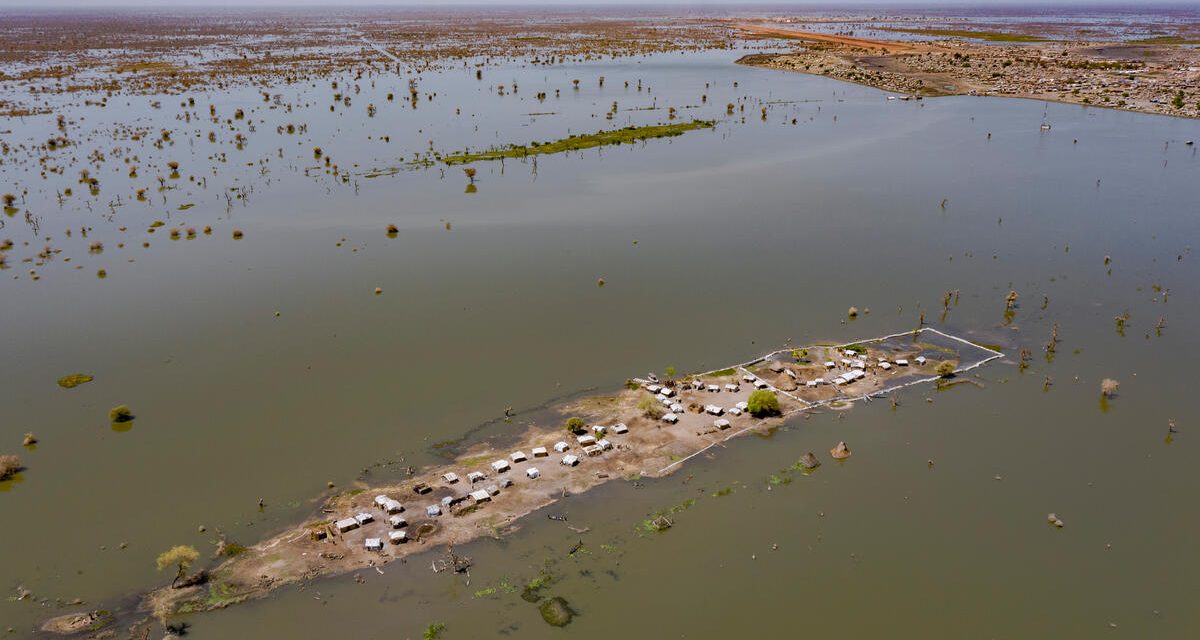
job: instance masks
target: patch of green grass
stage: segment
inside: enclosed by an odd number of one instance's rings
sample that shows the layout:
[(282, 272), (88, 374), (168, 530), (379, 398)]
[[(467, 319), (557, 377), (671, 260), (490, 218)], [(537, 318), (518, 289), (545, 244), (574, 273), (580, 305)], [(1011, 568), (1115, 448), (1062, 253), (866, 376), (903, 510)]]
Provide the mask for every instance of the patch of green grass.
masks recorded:
[(351, 497), (359, 495), (365, 492), (367, 490), (360, 488), (356, 488), (350, 490), (346, 492), (348, 496), (352, 496)]
[(923, 29), (901, 28), (896, 27), (890, 28), (881, 27), (880, 30), (893, 32), (932, 36), (975, 39), (993, 42), (1016, 42), (1025, 43), (1048, 42), (1049, 40), (1040, 36), (1007, 32), (942, 29)]
[(515, 145), (476, 153), (464, 152), (447, 155), (439, 160), (449, 166), (468, 164), (475, 162), (551, 154), (610, 145), (624, 144), (658, 138), (678, 136), (692, 130), (715, 127), (714, 121), (695, 120), (690, 122), (625, 128), (617, 130), (601, 131), (594, 134), (574, 135), (554, 141), (542, 143), (533, 142), (528, 145)]
[(198, 598), (187, 601), (179, 606), (178, 613), (185, 614), (220, 609), (240, 603), (251, 597), (253, 591), (243, 591), (228, 582), (220, 581), (214, 581), (209, 584), (207, 592), (203, 598)]
[(553, 580), (553, 576), (544, 572), (526, 584), (521, 593), (521, 598), (528, 602), (538, 602), (540, 599), (540, 591), (547, 587)]
[(237, 543), (226, 543), (224, 550), (224, 556), (229, 557), (235, 557), (243, 554), (248, 551), (248, 547)]
[(1181, 36), (1158, 36), (1147, 38), (1129, 41), (1134, 44), (1149, 44), (1172, 45), (1195, 45), (1200, 44), (1200, 40), (1188, 39)]
[(865, 355), (867, 352), (867, 347), (860, 344), (852, 344), (844, 347), (845, 350), (852, 351), (861, 355)]
[(792, 478), (787, 475), (772, 474), (768, 479), (768, 484), (773, 486), (777, 486), (789, 484), (792, 482)]
[(432, 623), (426, 627), (423, 633), (423, 640), (436, 640), (441, 637), (442, 633), (446, 630), (446, 625), (443, 623)]
[(728, 368), (717, 371), (714, 371), (705, 375), (713, 377), (726, 377), (730, 376), (735, 375), (736, 371), (734, 368)]
[(178, 210), (181, 211), (185, 211), (195, 206), (195, 204), (193, 203), (187, 203), (179, 205)]
[(735, 489), (731, 486), (720, 489), (712, 494), (713, 497), (721, 497), (731, 495)]

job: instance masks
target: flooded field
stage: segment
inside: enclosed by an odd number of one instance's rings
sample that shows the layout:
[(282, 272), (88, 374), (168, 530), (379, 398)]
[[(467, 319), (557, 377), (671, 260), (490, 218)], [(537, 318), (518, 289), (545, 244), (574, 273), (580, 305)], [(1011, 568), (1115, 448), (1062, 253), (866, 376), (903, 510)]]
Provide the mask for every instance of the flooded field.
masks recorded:
[[(345, 68), (261, 86), (237, 82), (187, 91), (45, 92), (32, 102), (19, 80), (0, 83), (0, 101), (51, 110), (0, 117), (0, 192), (14, 195), (0, 219), (2, 354), (0, 454), (19, 455), (22, 471), (0, 484), (6, 543), (0, 549), (0, 619), (11, 637), (31, 637), (45, 618), (74, 611), (130, 608), (137, 595), (172, 580), (154, 559), (173, 545), (193, 545), (208, 564), (219, 534), (246, 546), (312, 518), (331, 492), (394, 481), (478, 442), (558, 419), (547, 404), (618, 388), (631, 376), (708, 370), (793, 344), (838, 343), (927, 325), (1000, 350), (1007, 355), (946, 388), (916, 387), (887, 400), (813, 412), (772, 432), (717, 446), (667, 478), (612, 481), (512, 523), (516, 531), (454, 549), (474, 559), (469, 576), (429, 570), (441, 547), (400, 563), (285, 588), (269, 599), (181, 619), (192, 638), (376, 636), (416, 637), (443, 623), (442, 638), (672, 636), (698, 638), (805, 633), (867, 639), (918, 627), (928, 637), (1194, 638), (1200, 618), (1191, 600), (1200, 566), (1194, 472), (1199, 456), (1190, 364), (1199, 350), (1196, 283), (1198, 121), (1075, 106), (967, 96), (901, 102), (868, 87), (733, 63), (760, 42), (532, 65), (528, 59), (456, 60), (417, 72), (363, 42), (390, 45), (361, 25), (350, 32)], [(448, 165), (442, 158), (541, 145), (606, 130), (712, 121), (667, 137)], [(563, 597), (578, 616), (563, 630), (549, 626), (523, 594), (533, 581), (533, 599)], [(807, 474), (793, 468), (811, 450), (826, 463)], [(838, 463), (825, 454), (843, 440), (855, 455)], [(667, 512), (675, 525), (657, 533), (644, 523)], [(71, 389), (57, 383), (71, 373), (95, 378)], [(1121, 383), (1111, 398), (1100, 391), (1105, 378)], [(127, 404), (133, 420), (109, 418)]]

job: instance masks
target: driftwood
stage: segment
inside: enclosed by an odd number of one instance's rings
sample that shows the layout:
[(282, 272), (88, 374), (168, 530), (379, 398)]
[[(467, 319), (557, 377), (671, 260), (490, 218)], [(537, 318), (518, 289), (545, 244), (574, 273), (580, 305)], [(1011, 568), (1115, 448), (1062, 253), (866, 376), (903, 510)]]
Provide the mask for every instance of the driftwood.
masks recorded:
[(571, 549), (568, 553), (568, 556), (572, 556), (581, 549), (583, 548), (584, 544), (580, 539)]
[(471, 558), (454, 554), (452, 546), (448, 546), (444, 556), (433, 561), (431, 567), (435, 573), (440, 573), (447, 570), (451, 570), (456, 573), (467, 573), (472, 564)]

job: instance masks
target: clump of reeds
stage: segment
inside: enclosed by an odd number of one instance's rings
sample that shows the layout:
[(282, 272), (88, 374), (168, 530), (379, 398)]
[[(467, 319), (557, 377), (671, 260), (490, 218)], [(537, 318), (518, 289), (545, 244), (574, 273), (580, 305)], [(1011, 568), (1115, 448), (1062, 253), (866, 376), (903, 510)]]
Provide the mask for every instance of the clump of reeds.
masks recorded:
[(232, 238), (236, 240), (244, 238), (244, 233), (238, 229), (234, 229), (232, 233)]
[(398, 234), (398, 227), (394, 224), (388, 224), (386, 230), (387, 235), (394, 236)]
[(858, 316), (859, 312), (858, 308), (854, 306), (850, 306), (847, 312), (848, 317), (852, 318), (856, 318)]
[(89, 246), (89, 253), (101, 253), (104, 248), (103, 243), (99, 241), (93, 241)]
[(3, 203), (5, 207), (11, 207), (15, 204), (16, 200), (16, 196), (11, 193), (5, 193), (2, 197)]

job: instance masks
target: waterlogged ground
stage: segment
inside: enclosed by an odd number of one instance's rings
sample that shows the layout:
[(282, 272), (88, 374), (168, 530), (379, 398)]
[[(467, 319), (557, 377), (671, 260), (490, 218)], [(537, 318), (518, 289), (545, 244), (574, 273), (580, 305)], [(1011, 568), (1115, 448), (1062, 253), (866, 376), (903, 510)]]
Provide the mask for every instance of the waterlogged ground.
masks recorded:
[[(252, 88), (178, 96), (110, 97), (107, 107), (72, 106), (64, 112), (77, 145), (52, 154), (65, 171), (42, 181), (37, 161), (5, 159), (0, 192), (26, 193), (0, 232), (15, 243), (0, 277), (2, 453), (19, 453), (27, 469), (0, 489), (6, 543), (0, 549), (1, 617), (19, 638), (75, 597), (99, 607), (171, 578), (154, 570), (154, 556), (177, 543), (211, 551), (216, 529), (245, 544), (308, 518), (327, 483), (378, 482), (438, 459), (434, 443), (503, 433), (505, 407), (536, 421), (542, 404), (671, 366), (686, 372), (741, 361), (781, 345), (882, 335), (926, 323), (1003, 348), (1010, 358), (978, 371), (979, 386), (912, 390), (898, 398), (797, 420), (768, 438), (741, 438), (662, 481), (614, 482), (551, 507), (566, 523), (535, 514), (513, 535), (455, 550), (475, 559), (470, 578), (431, 573), (428, 558), (286, 590), (269, 600), (189, 619), (193, 638), (329, 636), (349, 628), (366, 637), (420, 637), (427, 624), (445, 623), (444, 638), (560, 636), (519, 593), (544, 571), (551, 579), (540, 595), (565, 597), (579, 615), (566, 630), (574, 637), (780, 635), (794, 630), (862, 639), (919, 627), (924, 637), (1194, 637), (1200, 625), (1191, 597), (1200, 565), (1193, 477), (1197, 454), (1191, 362), (1197, 352), (1195, 218), (1197, 122), (1027, 101), (975, 98), (888, 102), (882, 92), (814, 77), (734, 66), (740, 50), (542, 67), (465, 68), (422, 75), (417, 109), (407, 104), (409, 75), (346, 76), (273, 89), (268, 103)], [(637, 144), (478, 164), (474, 194), (460, 166), (365, 176), (431, 152), (450, 153), (668, 121), (668, 106), (679, 120), (716, 119), (717, 127)], [(3, 138), (13, 148), (58, 134), (53, 115), (5, 120)], [(124, 402), (136, 416), (131, 428), (112, 429), (107, 411)], [(808, 450), (826, 462), (809, 477), (788, 469)], [(642, 522), (667, 509), (676, 526), (648, 535)], [(115, 122), (151, 132), (142, 141), (113, 140)], [(1098, 389), (1106, 376), (1121, 381), (1120, 394), (1104, 405)], [(76, 372), (96, 380), (65, 391), (55, 381)], [(77, 181), (85, 165), (101, 183), (98, 197)], [(844, 439), (855, 454), (836, 464), (826, 452)], [(1061, 339), (1052, 362), (1041, 351), (1057, 322)], [(339, 166), (337, 178), (312, 153), (316, 145)], [(1016, 313), (1004, 317), (1008, 291), (1020, 293)], [(107, 154), (102, 170), (84, 161), (94, 149)], [(163, 129), (173, 130), (174, 145), (151, 146)], [(27, 430), (40, 438), (35, 450), (19, 446)], [(137, 154), (138, 179), (118, 157)], [(1016, 365), (1021, 348), (1032, 352), (1027, 370)], [(353, 101), (329, 110), (337, 91)], [(943, 295), (960, 292), (943, 317)]]

